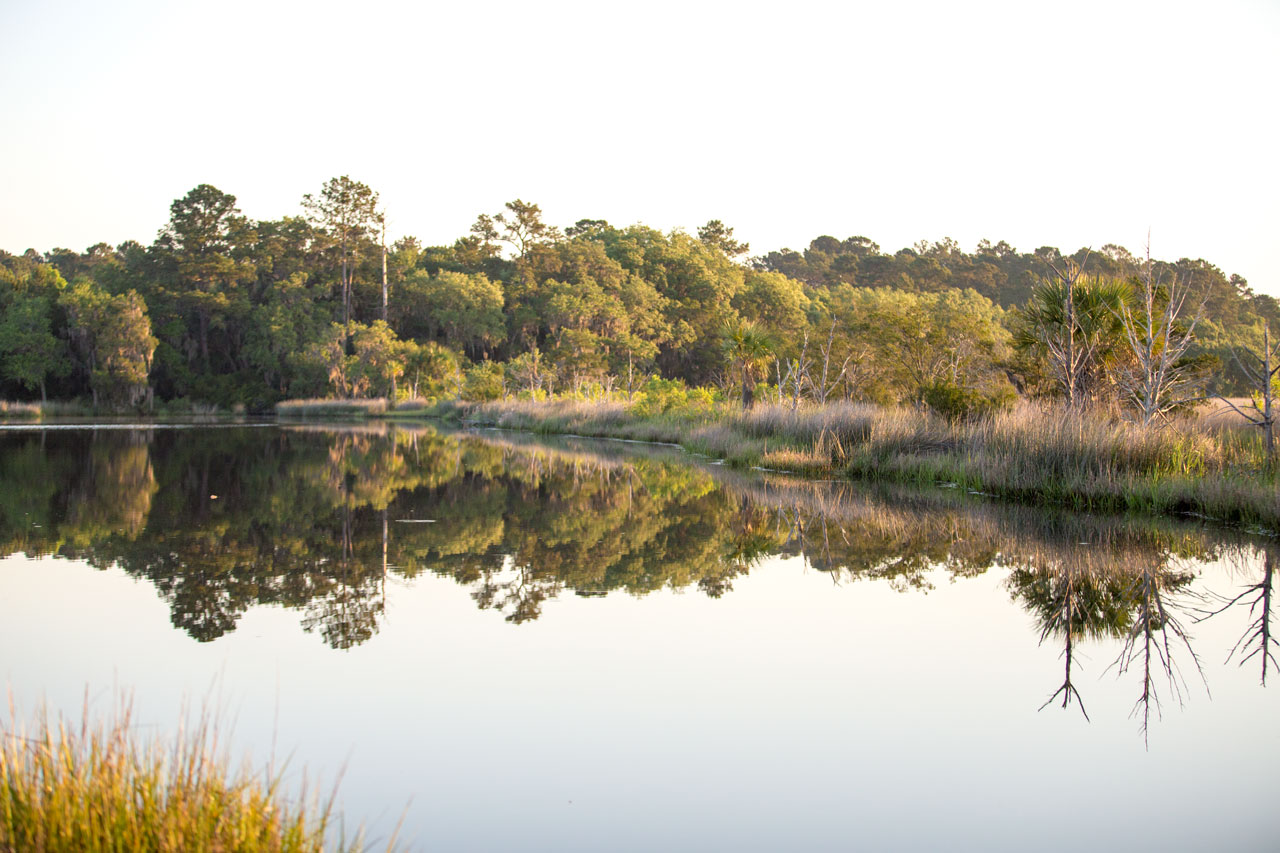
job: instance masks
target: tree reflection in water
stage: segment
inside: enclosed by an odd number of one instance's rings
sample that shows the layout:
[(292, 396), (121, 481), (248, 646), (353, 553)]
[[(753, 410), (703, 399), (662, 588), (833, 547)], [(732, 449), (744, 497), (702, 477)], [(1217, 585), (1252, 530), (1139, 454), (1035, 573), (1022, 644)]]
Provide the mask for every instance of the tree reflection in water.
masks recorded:
[(1045, 704), (1085, 705), (1078, 684), (1079, 644), (1098, 640), (1120, 644), (1115, 671), (1140, 677), (1138, 711), (1144, 731), (1164, 689), (1180, 702), (1186, 695), (1185, 667), (1200, 668), (1184, 624), (1194, 561), (1230, 556), (1247, 563), (1265, 549), (1263, 580), (1196, 612), (1200, 618), (1248, 606), (1252, 621), (1234, 653), (1244, 661), (1276, 662), (1269, 618), (1276, 545), (1190, 523), (1087, 516), (988, 503), (941, 489), (925, 492), (808, 481), (696, 467), (673, 450), (568, 441), (546, 443), (511, 435), (444, 434), (431, 428), (372, 427), (28, 432), (0, 434), (0, 542), (5, 553), (58, 554), (149, 580), (170, 605), (173, 624), (204, 643), (229, 633), (249, 606), (272, 603), (302, 612), (302, 626), (340, 650), (372, 639), (386, 615), (386, 581), (432, 573), (466, 586), (476, 605), (518, 625), (542, 617), (546, 605), (567, 591), (583, 597), (692, 588), (718, 599), (769, 556), (794, 557), (838, 583), (882, 582), (901, 592), (928, 593), (941, 572), (953, 580), (1006, 570), (1010, 596), (1035, 616), (1040, 642), (1062, 642), (1064, 678)]
[(1280, 645), (1273, 633), (1271, 623), (1275, 568), (1280, 559), (1280, 548), (1273, 543), (1262, 546), (1263, 556), (1261, 578), (1255, 583), (1247, 585), (1235, 596), (1216, 594), (1213, 598), (1220, 606), (1215, 609), (1204, 609), (1195, 621), (1202, 621), (1238, 607), (1247, 609), (1248, 621), (1245, 629), (1240, 638), (1227, 655), (1227, 661), (1238, 657), (1240, 666), (1257, 657), (1261, 668), (1260, 684), (1265, 687), (1269, 664), (1272, 668), (1278, 666), (1274, 650)]

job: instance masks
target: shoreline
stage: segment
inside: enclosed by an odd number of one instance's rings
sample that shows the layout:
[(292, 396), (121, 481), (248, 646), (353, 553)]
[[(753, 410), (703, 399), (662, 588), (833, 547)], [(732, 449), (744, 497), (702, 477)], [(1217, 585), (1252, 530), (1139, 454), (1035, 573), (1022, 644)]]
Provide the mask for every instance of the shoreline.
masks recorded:
[(1280, 534), (1280, 476), (1262, 466), (1249, 466), (1247, 450), (1203, 429), (1142, 431), (1131, 425), (1099, 422), (1086, 416), (1036, 412), (1045, 422), (1031, 423), (1023, 412), (968, 424), (953, 424), (918, 413), (867, 406), (836, 406), (791, 412), (784, 407), (761, 406), (754, 410), (653, 416), (632, 415), (622, 404), (592, 404), (569, 401), (500, 401), (484, 403), (450, 402), (408, 416), (551, 435), (572, 435), (674, 445), (733, 467), (780, 471), (808, 478), (834, 478), (956, 489), (1009, 502), (1099, 512), (1128, 512), (1198, 518), (1271, 535)]

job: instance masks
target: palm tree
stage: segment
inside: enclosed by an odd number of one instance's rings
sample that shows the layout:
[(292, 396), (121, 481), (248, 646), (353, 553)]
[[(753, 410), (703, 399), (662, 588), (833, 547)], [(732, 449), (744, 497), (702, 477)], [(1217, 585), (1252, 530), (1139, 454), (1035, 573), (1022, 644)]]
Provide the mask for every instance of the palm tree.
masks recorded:
[(726, 320), (721, 329), (722, 347), (733, 363), (733, 369), (741, 375), (743, 410), (749, 410), (754, 403), (753, 393), (756, 370), (777, 347), (773, 334), (751, 321), (738, 318), (733, 320)]
[(1036, 288), (1030, 301), (1021, 310), (1021, 322), (1014, 335), (1015, 345), (1045, 358), (1070, 407), (1082, 406), (1098, 390), (1105, 373), (1118, 356), (1124, 342), (1120, 312), (1131, 297), (1130, 289), (1124, 282), (1094, 278), (1077, 277), (1044, 282)]

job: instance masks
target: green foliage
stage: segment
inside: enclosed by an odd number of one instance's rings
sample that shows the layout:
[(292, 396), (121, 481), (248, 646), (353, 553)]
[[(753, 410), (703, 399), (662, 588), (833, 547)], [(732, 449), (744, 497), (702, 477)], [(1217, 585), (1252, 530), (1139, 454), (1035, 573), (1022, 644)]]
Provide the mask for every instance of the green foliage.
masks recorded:
[(356, 326), (353, 338), (354, 356), (352, 387), (354, 396), (390, 397), (395, 381), (403, 374), (405, 367), (404, 360), (405, 350), (393, 331), (385, 322), (378, 320), (369, 326)]
[(482, 273), (467, 274), (450, 271), (429, 274), (422, 270), (416, 270), (408, 275), (398, 290), (395, 315), (396, 323), (407, 330), (410, 335), (439, 341), (447, 346), (479, 354), (487, 352), (505, 338), (505, 320), (503, 314), (503, 290), (501, 284), (490, 280)]
[(6, 379), (15, 381), (31, 390), (39, 389), (44, 400), (47, 379), (70, 375), (71, 365), (65, 343), (52, 334), (52, 298), (43, 295), (23, 297), (19, 295), (12, 299), (0, 315), (0, 373)]
[[(357, 357), (355, 336), (382, 318), (381, 215), (376, 192), (344, 175), (303, 199), (302, 214), (255, 223), (241, 214), (232, 195), (203, 183), (172, 203), (168, 222), (153, 244), (95, 245), (82, 253), (61, 248), (17, 257), (0, 253), (0, 323), (6, 324), (0, 393), (29, 398), (42, 381), (54, 397), (103, 394), (111, 383), (104, 374), (93, 387), (89, 336), (72, 322), (64, 278), (113, 297), (140, 296), (157, 343), (140, 393), (112, 387), (115, 402), (152, 395), (258, 407), (281, 397), (387, 392), (398, 361), (410, 386), (412, 347), (440, 346), (470, 360), (503, 363), (508, 388), (528, 394), (621, 390), (633, 395), (651, 374), (699, 385), (742, 384), (749, 395), (766, 374), (793, 399), (922, 402), (926, 390), (952, 386), (990, 397), (1011, 381), (1024, 393), (1048, 391), (1057, 380), (1047, 352), (1063, 326), (1060, 295), (1044, 290), (1049, 264), (1086, 263), (1106, 287), (1139, 271), (1138, 261), (1120, 246), (1066, 257), (1052, 246), (1021, 254), (1006, 243), (984, 241), (970, 254), (949, 238), (888, 254), (867, 237), (817, 237), (804, 251), (780, 250), (743, 264), (746, 247), (721, 220), (712, 220), (692, 235), (585, 219), (562, 232), (544, 221), (538, 205), (515, 199), (449, 246), (423, 246), (408, 236), (387, 249), (388, 321), (400, 355)], [(1154, 264), (1154, 274), (1184, 279), (1207, 303), (1187, 364), (1217, 364), (1215, 390), (1240, 395), (1249, 388), (1231, 353), (1246, 348), (1265, 317), (1280, 326), (1280, 304), (1201, 260)], [(725, 327), (746, 320), (775, 335), (770, 352), (745, 359), (724, 349)], [(1086, 283), (1076, 312), (1086, 338), (1115, 341), (1106, 299), (1085, 304), (1102, 290)], [(1124, 363), (1103, 345), (1084, 378), (1090, 396), (1104, 399)], [(443, 376), (434, 376), (432, 396), (454, 397), (464, 384), (461, 368), (447, 393)], [(48, 299), (43, 322), (30, 298)], [(54, 353), (60, 347), (72, 356), (72, 370)]]
[(83, 371), (87, 374), (95, 405), (104, 404), (110, 407), (136, 407), (147, 395), (151, 359), (158, 342), (152, 335), (145, 303), (134, 290), (116, 297), (108, 294), (81, 280), (63, 292), (60, 302), (67, 312), (69, 330)]
[(429, 398), (442, 398), (451, 395), (450, 391), (455, 385), (454, 379), (460, 372), (460, 356), (432, 341), (422, 344), (408, 341), (403, 343), (405, 362), (404, 380), (407, 386), (403, 389), (410, 399)]
[(503, 366), (494, 362), (484, 361), (471, 366), (466, 370), (465, 379), (462, 390), (462, 396), (469, 400), (485, 401), (501, 398), (503, 391)]
[(1127, 282), (1081, 275), (1074, 283), (1061, 278), (1042, 282), (1036, 287), (1031, 300), (1013, 316), (1013, 345), (1026, 357), (1043, 366), (1042, 374), (1050, 386), (1037, 389), (1040, 393), (1057, 394), (1074, 406), (1102, 401), (1114, 395), (1115, 371), (1126, 356), (1121, 312), (1132, 296)]
[(944, 378), (927, 386), (922, 391), (923, 402), (936, 413), (952, 422), (960, 420), (988, 416), (997, 412), (1010, 410), (1016, 401), (1016, 393), (1008, 384), (985, 392), (975, 388), (966, 387)]
[(647, 382), (636, 396), (631, 411), (638, 416), (645, 417), (667, 414), (705, 414), (711, 411), (715, 402), (715, 397), (710, 390), (703, 388), (690, 388), (681, 380), (665, 380), (654, 376)]

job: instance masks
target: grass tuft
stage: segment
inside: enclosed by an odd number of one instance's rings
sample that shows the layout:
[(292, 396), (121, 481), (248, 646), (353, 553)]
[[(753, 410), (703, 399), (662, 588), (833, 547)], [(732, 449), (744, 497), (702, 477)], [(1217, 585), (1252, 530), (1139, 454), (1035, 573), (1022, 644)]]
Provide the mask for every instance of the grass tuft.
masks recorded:
[(324, 803), (304, 791), (299, 800), (291, 800), (283, 793), (280, 776), (253, 772), (247, 764), (234, 768), (219, 744), (217, 728), (206, 716), (170, 744), (140, 737), (132, 723), (129, 705), (125, 702), (111, 720), (95, 725), (86, 715), (79, 725), (50, 721), (47, 714), (38, 715), (33, 727), (0, 732), (0, 850), (57, 853), (73, 851), (277, 851), (284, 853), (354, 848), (332, 838), (332, 796)]

